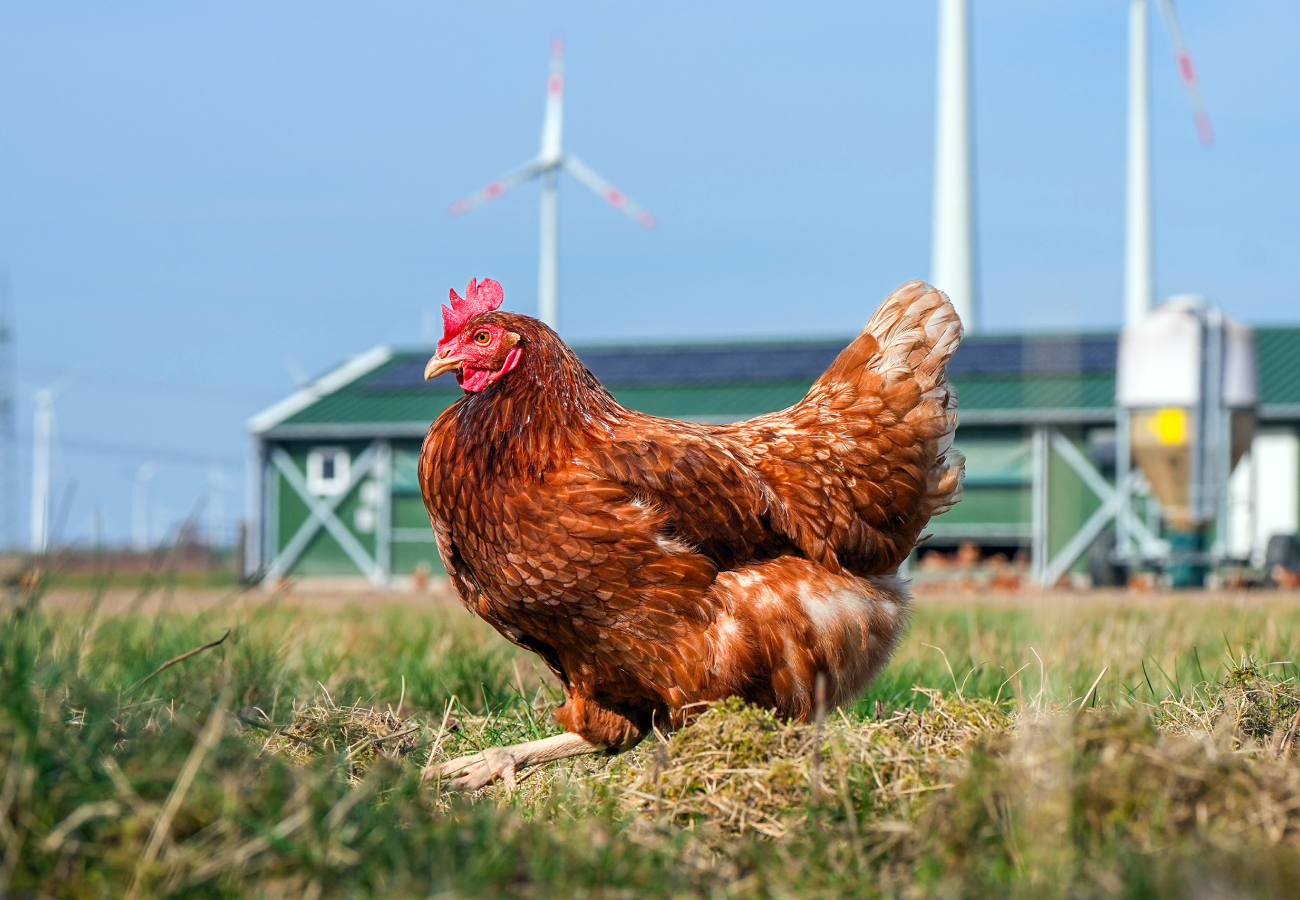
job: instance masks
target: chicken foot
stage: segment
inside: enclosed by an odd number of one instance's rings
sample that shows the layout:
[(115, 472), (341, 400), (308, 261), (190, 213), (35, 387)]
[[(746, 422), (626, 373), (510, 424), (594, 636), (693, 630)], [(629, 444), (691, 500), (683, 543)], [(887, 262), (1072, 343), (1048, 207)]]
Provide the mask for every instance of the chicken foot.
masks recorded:
[(440, 764), (426, 767), (423, 771), (423, 777), (445, 779), (448, 787), (455, 791), (474, 791), (501, 779), (509, 792), (513, 791), (521, 779), (515, 777), (524, 769), (545, 763), (576, 756), (600, 752), (606, 748), (586, 741), (578, 735), (566, 732), (552, 737), (504, 747), (488, 747), (481, 751)]

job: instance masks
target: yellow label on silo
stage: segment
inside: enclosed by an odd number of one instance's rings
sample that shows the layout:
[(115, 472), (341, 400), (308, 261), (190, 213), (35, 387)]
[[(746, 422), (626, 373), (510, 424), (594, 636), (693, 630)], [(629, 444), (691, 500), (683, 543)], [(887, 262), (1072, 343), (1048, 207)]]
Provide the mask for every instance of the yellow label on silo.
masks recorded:
[(1180, 445), (1187, 442), (1187, 413), (1185, 409), (1178, 407), (1168, 407), (1157, 410), (1155, 414), (1150, 420), (1150, 429), (1162, 445)]

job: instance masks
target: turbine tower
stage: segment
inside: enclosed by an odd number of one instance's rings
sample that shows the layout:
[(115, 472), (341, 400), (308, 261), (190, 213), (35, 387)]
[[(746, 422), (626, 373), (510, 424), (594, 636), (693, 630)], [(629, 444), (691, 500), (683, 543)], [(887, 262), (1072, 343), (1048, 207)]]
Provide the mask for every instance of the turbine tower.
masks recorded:
[(564, 43), (561, 37), (555, 36), (551, 43), (546, 105), (540, 150), (537, 157), (473, 193), (454, 202), (449, 210), (452, 215), (461, 215), (534, 178), (540, 178), (542, 183), (538, 307), (539, 319), (558, 331), (558, 183), (560, 171), (564, 170), (593, 192), (647, 228), (655, 228), (656, 220), (650, 213), (572, 154), (565, 151), (562, 144), (562, 127), (564, 82), (563, 65)]
[(975, 331), (978, 325), (978, 302), (976, 280), (972, 146), (970, 31), (968, 0), (939, 0), (936, 138), (931, 282), (950, 297), (967, 333)]
[[(1154, 265), (1152, 211), (1148, 10), (1148, 0), (1130, 0), (1129, 11), (1127, 155), (1124, 297), (1125, 326), (1133, 326), (1143, 320), (1154, 304)], [(1159, 0), (1162, 16), (1174, 50), (1180, 77), (1189, 96), (1200, 141), (1207, 147), (1213, 144), (1212, 128), (1201, 98), (1192, 59), (1186, 46), (1172, 0)]]

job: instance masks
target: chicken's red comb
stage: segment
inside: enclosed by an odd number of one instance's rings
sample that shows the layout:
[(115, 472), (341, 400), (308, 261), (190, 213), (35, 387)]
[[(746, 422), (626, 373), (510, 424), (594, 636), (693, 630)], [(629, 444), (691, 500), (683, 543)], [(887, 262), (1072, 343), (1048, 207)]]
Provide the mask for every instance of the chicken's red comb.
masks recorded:
[(450, 290), (450, 307), (443, 305), (442, 310), (444, 322), (444, 335), (438, 344), (439, 352), (457, 336), (471, 318), (481, 313), (496, 310), (502, 305), (504, 295), (501, 285), (494, 280), (484, 278), (480, 284), (476, 279), (471, 279), (467, 286), (465, 299), (458, 296), (454, 289)]

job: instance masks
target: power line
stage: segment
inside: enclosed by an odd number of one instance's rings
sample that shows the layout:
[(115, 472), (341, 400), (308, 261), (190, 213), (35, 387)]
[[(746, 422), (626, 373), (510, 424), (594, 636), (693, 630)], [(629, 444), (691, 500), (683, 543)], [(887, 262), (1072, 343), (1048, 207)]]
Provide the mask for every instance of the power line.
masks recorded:
[[(181, 394), (187, 396), (202, 395), (223, 400), (269, 403), (268, 396), (279, 396), (283, 391), (269, 391), (265, 388), (236, 383), (228, 384), (204, 383), (144, 378), (110, 373), (101, 375), (97, 366), (93, 365), (83, 371), (94, 374), (81, 389), (112, 391), (116, 390)], [(36, 376), (37, 380), (67, 373), (67, 367), (26, 363), (18, 374), (20, 380), (26, 381)]]
[(178, 464), (205, 465), (220, 463), (235, 466), (244, 464), (245, 459), (235, 455), (219, 453), (208, 453), (154, 446), (124, 444), (88, 439), (70, 438), (60, 436), (58, 446), (65, 450), (107, 455), (113, 455), (136, 458), (146, 457), (153, 460)]

